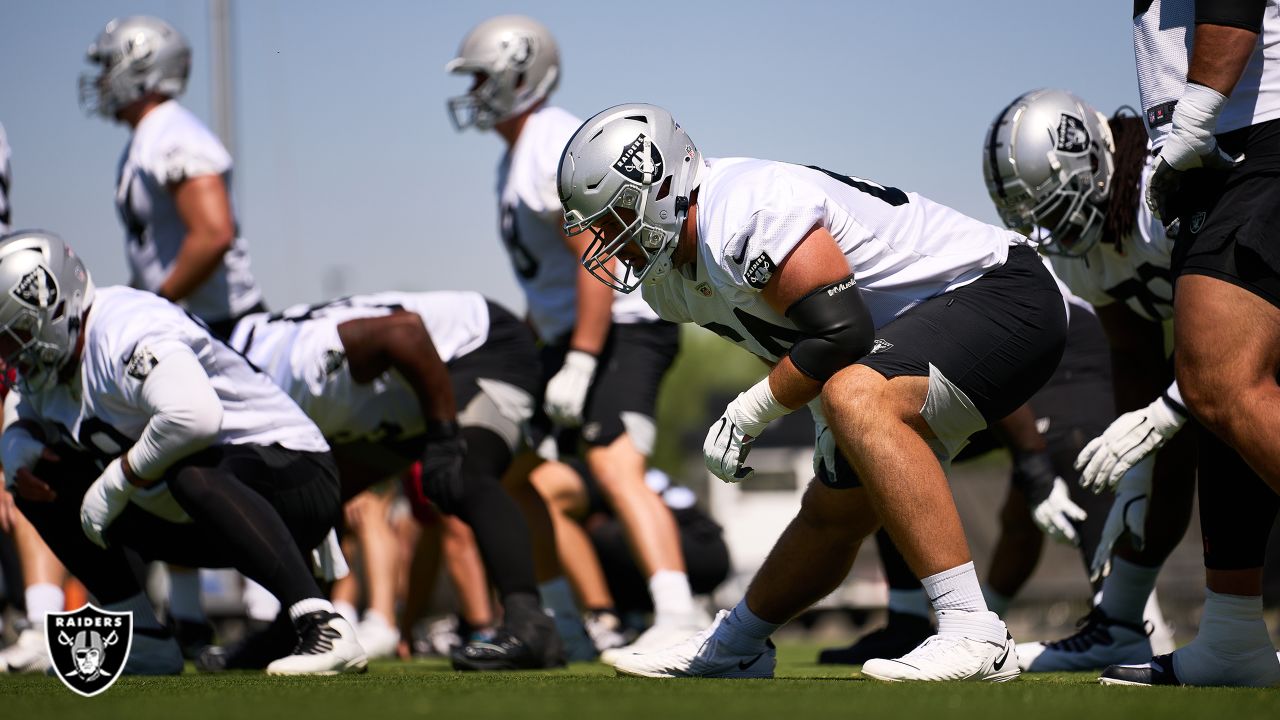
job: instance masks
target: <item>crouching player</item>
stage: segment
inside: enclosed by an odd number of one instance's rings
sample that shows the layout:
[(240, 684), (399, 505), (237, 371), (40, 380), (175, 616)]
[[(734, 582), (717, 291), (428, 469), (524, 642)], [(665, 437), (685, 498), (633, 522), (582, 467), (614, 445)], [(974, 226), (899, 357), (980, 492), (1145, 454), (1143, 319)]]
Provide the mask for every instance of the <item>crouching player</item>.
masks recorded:
[[(181, 309), (153, 294), (122, 287), (95, 288), (82, 262), (58, 236), (37, 230), (0, 237), (0, 358), (18, 370), (18, 386), (7, 401), (0, 455), (20, 509), (72, 574), (108, 609), (135, 611), (135, 627), (159, 630), (125, 549), (144, 558), (197, 567), (233, 567), (271, 590), (296, 628), (295, 649), (266, 668), (272, 674), (329, 674), (364, 670), (367, 661), (351, 627), (322, 595), (308, 563), (312, 549), (324, 547), (340, 512), (337, 472), (321, 432), (285, 394)], [(169, 642), (176, 673), (182, 669), (176, 643)]]
[(982, 223), (912, 193), (816, 168), (744, 158), (706, 160), (666, 110), (632, 103), (606, 110), (584, 123), (565, 149), (559, 172), (559, 192), (569, 233), (594, 233), (582, 262), (597, 278), (624, 291), (643, 286), (644, 297), (664, 320), (699, 323), (772, 363), (770, 376), (738, 397), (713, 425), (703, 446), (708, 469), (726, 481), (749, 481), (753, 471), (745, 463), (752, 442), (773, 420), (811, 402), (818, 411), (819, 478), (806, 493), (799, 515), (780, 538), (740, 604), (696, 636), (672, 648), (624, 657), (614, 665), (621, 673), (657, 677), (765, 677), (773, 675), (775, 653), (768, 639), (775, 629), (834, 589), (845, 578), (861, 541), (882, 523), (929, 594), (940, 632), (900, 659), (872, 659), (862, 673), (881, 680), (1008, 680), (1018, 676), (1015, 646), (999, 616), (987, 610), (945, 475), (950, 460), (971, 434), (1020, 407), (1051, 376), (1064, 350), (1067, 322), (1064, 298), (1024, 236)]
[(505, 611), (504, 625), (494, 638), (461, 646), (452, 656), (454, 667), (467, 670), (499, 670), (556, 667), (564, 664), (564, 653), (554, 622), (541, 610), (533, 556), (539, 552), (544, 565), (556, 566), (554, 540), (545, 504), (525, 479), (515, 489), (536, 526), (533, 533), (517, 502), (503, 489), (502, 479), (523, 439), (523, 426), (532, 416), (539, 379), (537, 355), (531, 330), (511, 313), (474, 292), (384, 293), (342, 298), (315, 306), (298, 306), (279, 313), (248, 316), (237, 325), (230, 342), (292, 397), (333, 444), (346, 500), (380, 480), (399, 475), (421, 459), (420, 483), (406, 488), (411, 502), (420, 508), (429, 501), (471, 526), (489, 575), (497, 586)]

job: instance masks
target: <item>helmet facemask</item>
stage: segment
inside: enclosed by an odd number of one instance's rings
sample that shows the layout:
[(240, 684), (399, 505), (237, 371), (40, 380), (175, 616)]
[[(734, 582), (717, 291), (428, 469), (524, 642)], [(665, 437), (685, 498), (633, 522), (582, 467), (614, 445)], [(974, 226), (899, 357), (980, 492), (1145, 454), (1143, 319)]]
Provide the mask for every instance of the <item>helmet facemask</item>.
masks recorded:
[[(623, 184), (600, 210), (586, 218), (576, 210), (566, 211), (564, 230), (569, 237), (585, 231), (591, 232), (594, 238), (582, 256), (583, 266), (596, 278), (613, 289), (626, 293), (631, 292), (647, 279), (656, 283), (669, 272), (679, 226), (677, 221), (674, 229), (660, 227), (645, 222), (649, 194), (641, 187), (633, 184)], [(640, 254), (626, 252), (633, 243)]]

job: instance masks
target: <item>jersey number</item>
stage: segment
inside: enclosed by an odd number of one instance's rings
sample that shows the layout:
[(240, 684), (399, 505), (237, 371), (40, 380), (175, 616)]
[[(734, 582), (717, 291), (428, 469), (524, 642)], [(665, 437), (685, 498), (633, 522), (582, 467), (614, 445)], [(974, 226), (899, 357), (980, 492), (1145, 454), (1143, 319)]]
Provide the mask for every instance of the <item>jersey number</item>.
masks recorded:
[(521, 243), (517, 226), (515, 210), (514, 206), (503, 204), (501, 213), (500, 228), (503, 241), (511, 257), (513, 265), (516, 271), (522, 278), (530, 279), (536, 276), (539, 268), (539, 263), (529, 249)]
[(820, 167), (809, 165), (808, 168), (821, 172), (835, 180), (875, 197), (892, 206), (900, 206), (909, 203), (906, 193), (895, 187), (886, 187), (872, 181), (852, 176), (833, 172)]
[[(796, 330), (775, 325), (745, 312), (735, 307), (733, 311), (735, 316), (756, 342), (775, 358), (782, 358), (790, 348), (802, 335)], [(720, 323), (708, 322), (703, 327), (735, 343), (740, 343), (745, 340), (736, 329)]]

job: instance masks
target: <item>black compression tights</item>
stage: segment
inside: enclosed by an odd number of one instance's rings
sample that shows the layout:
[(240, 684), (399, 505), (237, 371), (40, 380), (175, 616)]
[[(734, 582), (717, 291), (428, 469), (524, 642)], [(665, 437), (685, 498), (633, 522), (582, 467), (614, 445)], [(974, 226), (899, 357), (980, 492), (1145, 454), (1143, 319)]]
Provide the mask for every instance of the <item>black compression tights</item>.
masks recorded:
[(497, 587), (500, 596), (505, 598), (515, 593), (537, 593), (529, 528), (516, 502), (502, 487), (501, 478), (511, 461), (511, 454), (504, 440), (494, 432), (476, 427), (463, 428), (463, 436), (467, 444), (467, 451), (463, 466), (463, 495), (458, 504), (457, 516), (471, 527), (491, 582)]

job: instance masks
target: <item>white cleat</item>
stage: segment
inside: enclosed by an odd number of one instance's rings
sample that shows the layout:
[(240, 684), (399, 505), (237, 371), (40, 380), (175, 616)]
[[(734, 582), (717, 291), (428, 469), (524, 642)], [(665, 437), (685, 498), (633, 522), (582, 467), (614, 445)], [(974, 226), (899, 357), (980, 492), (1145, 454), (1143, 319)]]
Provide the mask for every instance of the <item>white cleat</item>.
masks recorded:
[(378, 612), (366, 612), (363, 621), (356, 626), (356, 636), (359, 643), (365, 650), (369, 659), (394, 657), (397, 653), (400, 639), (400, 631), (389, 624)]
[(292, 654), (274, 661), (267, 666), (266, 670), (268, 675), (332, 675), (351, 672), (364, 672), (367, 668), (367, 655), (356, 638), (356, 632), (348, 622), (337, 613), (318, 611), (305, 615), (296, 622), (300, 640)]
[(1153, 656), (1153, 643), (1146, 627), (1111, 619), (1100, 608), (1096, 607), (1079, 622), (1080, 629), (1071, 636), (1052, 642), (1033, 642), (1020, 644), (1017, 649), (1021, 670), (1028, 672), (1046, 672), (1098, 670), (1112, 666), (1144, 663)]
[(14, 643), (0, 652), (0, 671), (15, 673), (45, 673), (51, 668), (43, 624), (33, 623), (22, 630)]
[(689, 622), (655, 624), (639, 636), (629, 645), (606, 649), (600, 652), (599, 661), (609, 665), (615, 665), (622, 658), (633, 654), (650, 652), (670, 647), (700, 633), (709, 621), (703, 614), (701, 617), (691, 618)]
[(1016, 679), (1020, 673), (1015, 643), (1010, 636), (1001, 644), (948, 634), (931, 636), (912, 652), (898, 659), (872, 659), (864, 664), (861, 671), (863, 675), (879, 680), (891, 682), (914, 681), (970, 681), (1003, 682)]
[(743, 654), (732, 651), (715, 637), (717, 629), (730, 612), (722, 609), (709, 627), (673, 646), (623, 656), (613, 664), (619, 675), (655, 678), (773, 678), (776, 662), (776, 650), (771, 641), (766, 641), (767, 647), (763, 652)]

